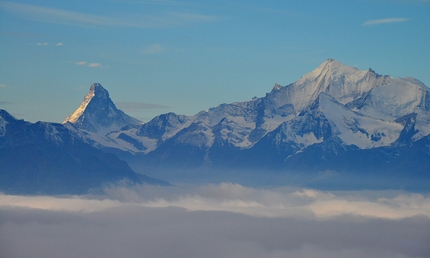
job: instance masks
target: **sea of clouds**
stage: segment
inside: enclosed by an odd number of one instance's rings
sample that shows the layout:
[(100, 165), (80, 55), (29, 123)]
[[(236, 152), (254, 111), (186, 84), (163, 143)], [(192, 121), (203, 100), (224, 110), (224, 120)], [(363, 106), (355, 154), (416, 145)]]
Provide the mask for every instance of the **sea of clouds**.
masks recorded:
[(245, 187), (237, 184), (223, 183), (214, 185), (158, 187), (154, 186), (131, 186), (111, 185), (101, 192), (80, 196), (17, 196), (0, 194), (0, 257), (55, 257), (59, 258), (92, 257), (161, 257), (165, 258), (174, 257), (248, 257), (391, 257), (430, 257), (430, 195), (395, 191), (323, 191), (286, 187), (266, 189)]

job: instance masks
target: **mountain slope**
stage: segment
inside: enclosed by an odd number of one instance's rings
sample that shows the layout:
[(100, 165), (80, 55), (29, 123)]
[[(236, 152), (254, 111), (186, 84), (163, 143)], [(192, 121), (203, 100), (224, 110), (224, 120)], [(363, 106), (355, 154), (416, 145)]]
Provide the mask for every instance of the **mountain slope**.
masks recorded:
[(84, 193), (91, 189), (100, 187), (107, 183), (112, 183), (125, 179), (132, 183), (156, 183), (158, 181), (145, 176), (136, 174), (127, 164), (112, 154), (105, 153), (85, 143), (76, 135), (61, 124), (41, 122), (31, 123), (16, 119), (4, 110), (0, 110), (0, 191), (12, 194), (79, 194)]

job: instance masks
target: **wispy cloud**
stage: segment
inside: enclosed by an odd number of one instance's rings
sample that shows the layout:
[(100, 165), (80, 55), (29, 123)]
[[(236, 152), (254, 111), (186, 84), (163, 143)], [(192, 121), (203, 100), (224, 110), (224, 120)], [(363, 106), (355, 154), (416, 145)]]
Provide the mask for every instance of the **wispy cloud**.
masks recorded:
[(154, 45), (147, 46), (147, 47), (143, 49), (143, 53), (146, 54), (158, 54), (167, 52), (167, 48), (163, 47), (159, 44), (152, 44)]
[(169, 6), (194, 7), (192, 8), (219, 9), (226, 9), (245, 10), (256, 11), (260, 13), (266, 13), (279, 14), (293, 16), (305, 16), (302, 14), (279, 9), (263, 7), (262, 6), (247, 4), (243, 4), (231, 1), (220, 1), (213, 3), (207, 2), (203, 3), (178, 1), (158, 0), (124, 0), (129, 3), (158, 5)]
[(95, 68), (100, 67), (103, 65), (100, 63), (90, 63), (89, 62), (88, 67)]
[(0, 88), (5, 88), (6, 86), (6, 84), (1, 84), (0, 82)]
[(0, 101), (0, 105), (9, 105), (14, 104), (12, 102), (8, 101)]
[(410, 2), (414, 3), (414, 2), (430, 4), (430, 0), (403, 0), (403, 2)]
[(117, 102), (116, 105), (117, 106), (121, 109), (123, 110), (132, 112), (135, 111), (153, 110), (156, 109), (166, 109), (170, 107), (162, 105), (148, 103), (134, 102)]
[(156, 5), (175, 6), (187, 6), (185, 7), (194, 6), (205, 6), (204, 4), (200, 4), (182, 1), (162, 0), (120, 0), (118, 1), (124, 2), (138, 4), (149, 4)]
[(102, 66), (102, 64), (97, 62), (89, 63), (85, 61), (78, 61), (80, 62), (76, 62), (75, 64), (81, 66), (86, 66), (92, 68), (101, 68)]
[[(48, 42), (39, 42), (35, 45), (40, 46), (51, 46), (52, 44)], [(61, 42), (57, 42), (59, 43), (54, 44), (54, 46), (61, 46), (65, 45)]]
[(28, 19), (42, 22), (53, 23), (57, 23), (73, 25), (86, 25), (117, 26), (130, 26), (134, 25), (117, 19), (102, 16), (69, 11), (65, 10), (39, 6), (33, 5), (9, 2), (3, 2), (1, 7), (9, 11), (20, 15)]
[(150, 28), (177, 26), (185, 25), (190, 23), (211, 22), (217, 20), (219, 17), (213, 16), (189, 13), (171, 12), (161, 13), (157, 15), (132, 14), (128, 14), (124, 17), (114, 17), (90, 14), (40, 6), (9, 2), (3, 2), (1, 8), (5, 9), (10, 12), (17, 14), (27, 19), (41, 22), (79, 26), (96, 26), (119, 27), (127, 27)]
[(291, 16), (300, 17), (306, 16), (303, 14), (284, 10), (280, 9), (269, 8), (255, 5), (248, 4), (244, 4), (232, 2), (226, 2), (226, 8), (230, 8), (244, 10), (255, 11), (261, 13), (278, 14)]
[(394, 23), (404, 22), (410, 20), (407, 18), (384, 18), (386, 19), (381, 19), (369, 20), (363, 23), (363, 26), (368, 26), (381, 24)]
[[(8, 31), (1, 31), (0, 34), (1, 35), (12, 37), (30, 37), (37, 38), (43, 37), (46, 35), (33, 33), (26, 32)], [(1, 4), (0, 7), (1, 9)]]

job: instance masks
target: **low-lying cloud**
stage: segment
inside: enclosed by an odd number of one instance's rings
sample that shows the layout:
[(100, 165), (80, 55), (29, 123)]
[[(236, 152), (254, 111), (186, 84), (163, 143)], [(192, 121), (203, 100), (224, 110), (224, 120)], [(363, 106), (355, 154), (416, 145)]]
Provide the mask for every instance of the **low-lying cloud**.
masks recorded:
[(235, 184), (225, 183), (194, 188), (188, 187), (165, 187), (143, 186), (125, 187), (113, 186), (105, 188), (103, 195), (69, 196), (54, 197), (48, 196), (20, 196), (0, 195), (0, 249), (6, 257), (199, 257), (429, 257), (430, 251), (428, 244), (430, 237), (430, 197), (426, 195), (401, 192), (329, 192), (306, 189), (278, 188), (274, 189), (262, 189), (250, 188)]

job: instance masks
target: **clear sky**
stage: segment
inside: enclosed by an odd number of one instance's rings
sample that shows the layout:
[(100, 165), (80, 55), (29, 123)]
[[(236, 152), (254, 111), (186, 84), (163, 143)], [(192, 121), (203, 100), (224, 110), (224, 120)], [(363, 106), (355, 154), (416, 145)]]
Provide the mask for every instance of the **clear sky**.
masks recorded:
[(275, 83), (286, 85), (295, 81), (330, 57), (343, 63), (363, 70), (370, 68), (381, 74), (401, 77), (412, 76), (430, 86), (430, 0), (307, 0), (253, 1), (235, 0), (231, 1), (107, 0), (34, 0), (0, 1), (0, 108), (5, 109), (17, 117), (33, 122), (38, 121), (60, 122), (78, 107), (92, 83), (99, 82), (107, 89), (116, 105), (129, 114), (146, 122), (156, 115), (172, 111), (179, 114), (191, 115), (222, 103), (248, 100), (255, 96), (261, 97), (271, 90)]

